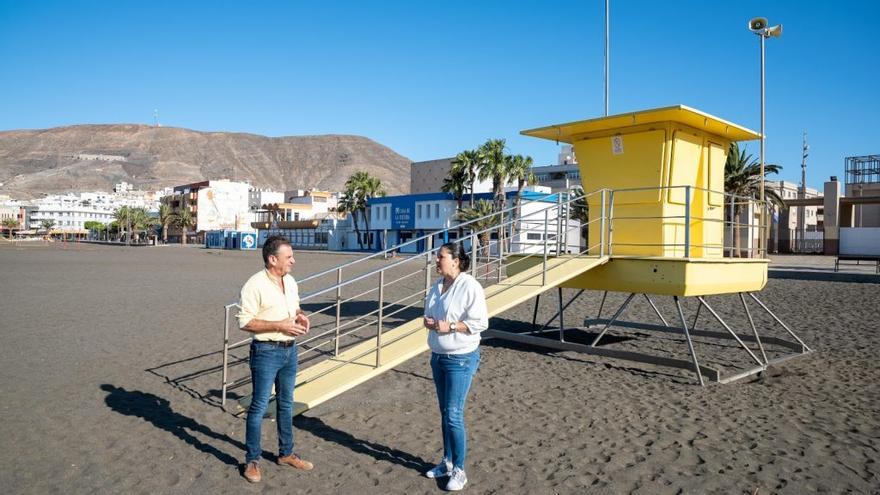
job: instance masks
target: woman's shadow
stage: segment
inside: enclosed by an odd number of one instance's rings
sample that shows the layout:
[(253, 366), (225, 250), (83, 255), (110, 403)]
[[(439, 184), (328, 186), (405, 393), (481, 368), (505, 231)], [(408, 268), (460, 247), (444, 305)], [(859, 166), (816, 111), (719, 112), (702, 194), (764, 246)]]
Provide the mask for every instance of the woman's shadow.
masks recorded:
[(240, 462), (235, 458), (211, 445), (203, 442), (189, 432), (198, 433), (214, 439), (228, 443), (244, 451), (244, 445), (226, 435), (218, 433), (188, 417), (173, 411), (168, 401), (155, 395), (138, 391), (130, 391), (108, 384), (102, 384), (100, 388), (108, 393), (104, 401), (110, 409), (120, 414), (142, 418), (156, 427), (171, 433), (200, 451), (214, 456), (220, 461), (232, 466), (239, 466)]
[(405, 468), (414, 470), (422, 474), (434, 466), (426, 462), (421, 458), (413, 455), (381, 444), (359, 439), (348, 433), (331, 427), (318, 418), (299, 415), (296, 419), (296, 426), (304, 431), (306, 431), (319, 438), (336, 443), (357, 453), (367, 455), (379, 461), (384, 461), (399, 465)]

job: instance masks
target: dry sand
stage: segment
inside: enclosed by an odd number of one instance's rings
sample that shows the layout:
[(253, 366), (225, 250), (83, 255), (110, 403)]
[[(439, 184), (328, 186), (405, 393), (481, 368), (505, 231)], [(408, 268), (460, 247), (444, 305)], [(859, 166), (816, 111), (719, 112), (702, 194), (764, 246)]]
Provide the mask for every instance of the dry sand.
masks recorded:
[[(440, 458), (439, 422), (427, 353), (295, 419), (296, 450), (317, 465), (311, 473), (294, 472), (271, 463), (276, 441), (273, 422), (264, 424), (264, 482), (251, 486), (240, 476), (239, 465), (243, 457), (244, 421), (217, 407), (224, 304), (234, 300), (241, 283), (260, 266), (258, 253), (210, 251), (194, 247), (132, 248), (56, 244), (49, 246), (0, 246), (0, 420), (0, 486), (4, 493), (435, 493), (442, 485), (419, 475)], [(787, 362), (761, 375), (726, 385), (696, 386), (692, 373), (567, 352), (553, 352), (487, 340), (468, 406), (470, 493), (879, 493), (880, 473), (876, 461), (880, 444), (880, 366), (877, 361), (880, 284), (771, 279), (761, 296), (817, 352)], [(685, 357), (684, 341), (673, 335), (613, 328), (607, 346)], [(705, 363), (733, 372), (748, 366), (748, 356), (732, 342), (696, 338), (696, 349)], [(352, 257), (325, 253), (298, 253), (298, 275), (345, 262)], [(518, 331), (530, 325), (532, 306), (528, 303), (493, 320), (491, 327)], [(583, 295), (565, 313), (570, 326), (596, 314), (600, 294)], [(738, 299), (726, 296), (709, 299), (737, 330), (745, 328)], [(656, 317), (642, 299), (633, 304), (629, 319), (656, 322)], [(755, 314), (764, 335), (785, 336), (765, 316)], [(542, 298), (539, 319), (548, 319), (556, 307), (555, 296)], [(622, 301), (623, 294), (610, 295), (605, 314)], [(673, 314), (669, 301), (658, 301), (667, 318)], [(569, 332), (570, 340), (586, 340), (590, 334)], [(697, 306), (689, 300), (685, 311), (692, 316)], [(240, 377), (247, 369), (239, 364), (232, 372)], [(713, 326), (701, 315), (701, 327)]]

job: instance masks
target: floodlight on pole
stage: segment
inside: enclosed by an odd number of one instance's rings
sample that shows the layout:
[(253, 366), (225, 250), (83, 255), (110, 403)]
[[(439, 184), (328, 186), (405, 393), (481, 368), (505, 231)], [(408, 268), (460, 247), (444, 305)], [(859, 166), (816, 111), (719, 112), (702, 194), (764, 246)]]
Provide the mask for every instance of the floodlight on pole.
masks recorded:
[(766, 209), (764, 205), (765, 195), (764, 187), (765, 173), (765, 55), (764, 42), (765, 38), (774, 37), (779, 38), (782, 33), (782, 24), (768, 27), (769, 21), (763, 17), (757, 17), (750, 20), (748, 24), (748, 29), (759, 37), (760, 51), (760, 103), (761, 121), (760, 162), (760, 179), (759, 200), (761, 203), (761, 209), (760, 222), (762, 230), (760, 240), (759, 251), (766, 241), (766, 235), (764, 231), (767, 227), (766, 222)]

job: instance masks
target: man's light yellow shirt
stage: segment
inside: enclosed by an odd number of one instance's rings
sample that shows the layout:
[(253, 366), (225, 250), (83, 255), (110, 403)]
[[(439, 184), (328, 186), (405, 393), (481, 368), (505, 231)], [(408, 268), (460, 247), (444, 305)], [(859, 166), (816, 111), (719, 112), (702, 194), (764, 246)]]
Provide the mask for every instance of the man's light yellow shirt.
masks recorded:
[[(273, 281), (267, 270), (263, 269), (249, 278), (241, 289), (239, 305), (240, 311), (237, 316), (240, 328), (244, 327), (253, 319), (268, 321), (279, 321), (296, 317), (300, 302), (297, 283), (290, 274), (283, 276), (284, 290)], [(254, 339), (261, 341), (286, 341), (293, 340), (293, 337), (277, 332), (254, 333)]]

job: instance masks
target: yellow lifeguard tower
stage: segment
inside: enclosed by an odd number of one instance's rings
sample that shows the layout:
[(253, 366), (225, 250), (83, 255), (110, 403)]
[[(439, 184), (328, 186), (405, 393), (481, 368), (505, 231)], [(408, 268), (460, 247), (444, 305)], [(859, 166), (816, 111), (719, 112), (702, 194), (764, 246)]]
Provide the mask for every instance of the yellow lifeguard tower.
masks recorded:
[[(601, 190), (602, 194), (588, 195), (590, 218), (601, 217), (601, 222), (589, 222), (588, 238), (603, 240), (589, 248), (590, 254), (609, 255), (611, 260), (558, 286), (568, 288), (629, 292), (628, 298), (593, 342), (594, 347), (636, 294), (643, 294), (668, 328), (649, 295), (673, 295), (696, 370), (702, 384), (702, 368), (719, 381), (730, 381), (761, 370), (770, 364), (749, 314), (754, 337), (746, 338), (757, 343), (763, 358), (758, 358), (705, 301), (703, 296), (738, 293), (747, 312), (744, 294), (749, 295), (799, 342), (788, 347), (803, 353), (811, 350), (752, 293), (766, 286), (769, 261), (760, 250), (755, 258), (724, 258), (725, 207), (728, 210), (733, 242), (735, 221), (733, 204), (751, 199), (731, 197), (724, 192), (725, 163), (731, 142), (758, 139), (758, 133), (689, 107), (678, 105), (526, 130), (521, 134), (573, 144), (585, 192)], [(699, 310), (705, 307), (758, 363), (758, 367), (724, 380), (714, 371), (698, 364), (678, 296), (696, 296), (700, 302)], [(792, 344), (778, 339), (770, 339), (782, 345)], [(759, 223), (756, 228), (760, 236), (764, 226)], [(756, 226), (749, 223), (745, 226), (751, 231)]]
[(523, 134), (573, 144), (585, 191), (607, 189), (608, 194), (588, 196), (591, 217), (607, 210), (608, 224), (592, 222), (589, 227), (589, 239), (597, 239), (607, 235), (609, 255), (616, 261), (582, 275), (564, 287), (687, 296), (758, 291), (766, 285), (768, 260), (763, 258), (724, 258), (724, 210), (727, 204), (724, 192), (724, 169), (730, 142), (760, 138), (756, 132), (688, 107), (679, 105), (527, 130)]

